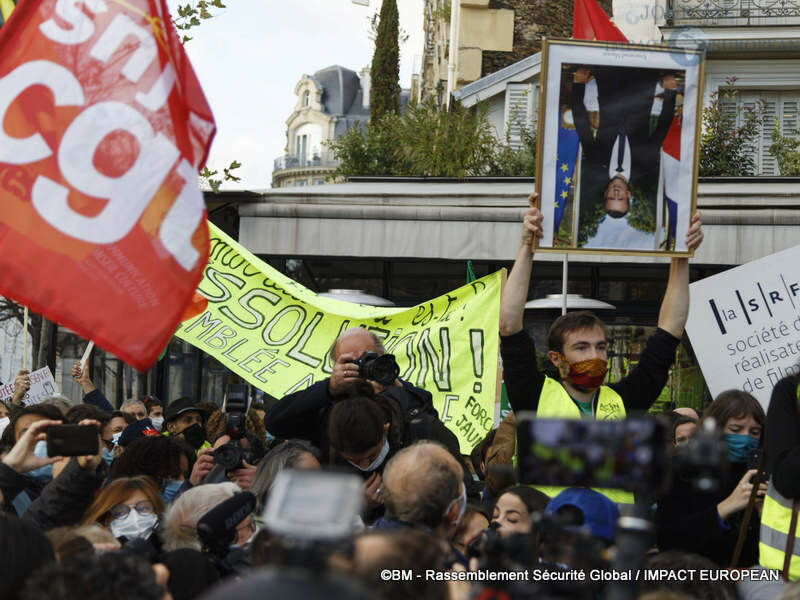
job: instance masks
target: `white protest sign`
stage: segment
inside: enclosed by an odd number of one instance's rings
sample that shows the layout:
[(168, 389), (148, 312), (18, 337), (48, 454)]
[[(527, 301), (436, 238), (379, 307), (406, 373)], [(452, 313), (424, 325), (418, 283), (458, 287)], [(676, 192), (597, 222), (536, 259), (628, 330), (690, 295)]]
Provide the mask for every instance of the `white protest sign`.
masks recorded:
[(800, 245), (693, 283), (690, 287), (691, 305), (686, 329), (710, 391), (714, 397), (727, 389), (741, 389), (752, 394), (767, 408), (773, 387), (782, 378), (800, 371)]
[[(30, 374), (31, 387), (23, 398), (23, 403), (27, 406), (40, 403), (46, 398), (51, 396), (60, 394), (52, 374), (48, 367), (46, 366), (41, 369), (34, 371)], [(7, 403), (11, 400), (13, 396), (14, 387), (13, 382), (0, 386), (0, 400)]]

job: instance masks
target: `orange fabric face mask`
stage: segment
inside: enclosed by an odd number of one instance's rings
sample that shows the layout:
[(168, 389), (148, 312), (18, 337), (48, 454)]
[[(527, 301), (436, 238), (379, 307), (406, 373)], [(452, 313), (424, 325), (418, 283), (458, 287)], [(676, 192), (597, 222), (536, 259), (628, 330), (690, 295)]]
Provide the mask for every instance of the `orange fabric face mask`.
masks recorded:
[(567, 378), (572, 383), (578, 386), (586, 388), (596, 388), (602, 385), (608, 370), (607, 362), (599, 358), (583, 360), (573, 364), (568, 361), (564, 356), (559, 353), (559, 357), (571, 366)]

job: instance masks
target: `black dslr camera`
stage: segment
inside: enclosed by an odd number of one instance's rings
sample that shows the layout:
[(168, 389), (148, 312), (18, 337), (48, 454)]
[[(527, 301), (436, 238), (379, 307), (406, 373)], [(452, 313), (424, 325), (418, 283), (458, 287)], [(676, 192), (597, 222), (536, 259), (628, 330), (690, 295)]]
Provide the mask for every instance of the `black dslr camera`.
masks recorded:
[(246, 422), (246, 414), (249, 408), (249, 399), (247, 393), (247, 386), (243, 384), (233, 384), (228, 386), (224, 404), (222, 409), (226, 416), (226, 423), (225, 434), (229, 436), (231, 441), (216, 449), (213, 453), (215, 464), (224, 467), (226, 473), (233, 471), (243, 466), (243, 459), (248, 459), (247, 454), (239, 441), (245, 436)]
[(362, 378), (372, 380), (385, 386), (391, 386), (399, 375), (400, 369), (395, 359), (394, 355), (390, 354), (379, 355), (375, 352), (367, 351), (359, 358), (351, 362), (359, 366), (359, 376)]

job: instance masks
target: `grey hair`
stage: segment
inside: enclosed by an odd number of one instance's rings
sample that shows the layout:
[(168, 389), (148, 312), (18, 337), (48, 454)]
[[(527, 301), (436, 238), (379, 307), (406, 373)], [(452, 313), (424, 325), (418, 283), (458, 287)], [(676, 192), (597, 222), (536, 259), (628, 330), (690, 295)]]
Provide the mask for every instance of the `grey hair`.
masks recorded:
[(196, 529), (198, 521), (211, 509), (242, 490), (233, 482), (224, 482), (215, 484), (205, 484), (194, 487), (179, 496), (167, 510), (164, 516), (161, 534), (164, 542), (163, 547), (164, 551), (169, 551), (185, 548), (201, 550), (202, 546)]
[[(372, 341), (378, 355), (382, 355), (386, 353), (386, 350), (382, 343), (375, 333), (364, 328), (360, 328), (369, 335)], [(336, 349), (339, 342), (342, 338), (346, 336), (349, 331), (359, 328), (354, 327), (344, 331), (335, 339), (328, 352), (329, 356), (334, 360), (336, 359)]]
[(133, 398), (132, 398), (125, 400), (120, 407), (120, 411), (126, 407), (136, 405), (138, 404), (145, 408), (145, 411), (147, 411), (147, 408), (145, 404), (141, 400)]
[(415, 525), (421, 524), (434, 529), (440, 524), (449, 505), (459, 492), (461, 479), (457, 471), (462, 469), (442, 444), (429, 440), (420, 440), (401, 450), (389, 461), (384, 469), (381, 491), (388, 514), (398, 521)]
[(259, 463), (250, 485), (250, 490), (257, 498), (262, 506), (271, 487), (278, 473), (283, 470), (293, 468), (298, 462), (302, 455), (307, 453), (313, 455), (317, 460), (321, 460), (321, 453), (317, 448), (305, 440), (295, 439), (289, 439), (269, 451)]
[(41, 404), (45, 404), (53, 406), (60, 410), (65, 416), (67, 412), (73, 406), (69, 399), (62, 395), (53, 395), (46, 398), (42, 400)]

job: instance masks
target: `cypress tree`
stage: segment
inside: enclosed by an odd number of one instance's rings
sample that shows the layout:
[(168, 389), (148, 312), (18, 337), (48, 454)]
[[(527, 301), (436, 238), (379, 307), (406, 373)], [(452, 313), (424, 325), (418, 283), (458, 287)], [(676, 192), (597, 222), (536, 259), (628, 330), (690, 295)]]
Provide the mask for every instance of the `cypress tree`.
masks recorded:
[(375, 42), (375, 47), (370, 74), (370, 115), (372, 124), (376, 124), (385, 113), (399, 113), (399, 15), (396, 0), (383, 0)]

